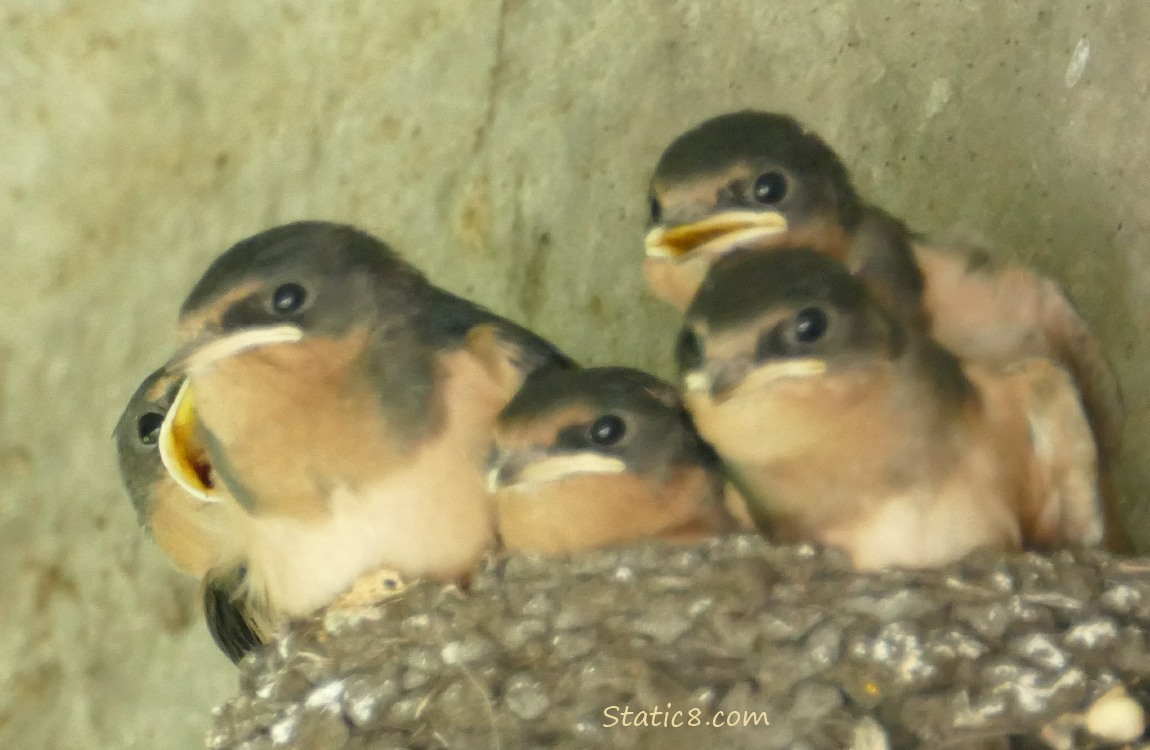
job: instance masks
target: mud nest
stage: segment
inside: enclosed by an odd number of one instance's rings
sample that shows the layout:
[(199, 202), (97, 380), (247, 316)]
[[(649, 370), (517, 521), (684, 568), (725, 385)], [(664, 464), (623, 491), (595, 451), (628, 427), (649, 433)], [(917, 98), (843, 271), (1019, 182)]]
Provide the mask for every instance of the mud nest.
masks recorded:
[(329, 617), (302, 623), (271, 646), (241, 663), (240, 695), (218, 709), (208, 743), (213, 750), (280, 748), (323, 750), (330, 748), (696, 748), (1106, 747), (1082, 726), (1101, 696), (1126, 693), (1126, 708), (1150, 705), (1150, 566), (1092, 551), (1003, 556), (980, 553), (942, 571), (854, 574), (839, 555), (805, 546), (779, 547), (748, 535), (685, 548), (656, 543), (565, 558), (518, 556), (486, 562), (469, 591), (420, 582), (361, 618)]

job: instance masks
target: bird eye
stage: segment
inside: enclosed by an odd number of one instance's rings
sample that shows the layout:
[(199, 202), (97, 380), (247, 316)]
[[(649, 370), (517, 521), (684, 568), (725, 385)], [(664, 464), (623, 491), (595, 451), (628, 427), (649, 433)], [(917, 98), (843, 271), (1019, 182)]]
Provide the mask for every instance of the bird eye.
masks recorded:
[(703, 363), (704, 349), (702, 341), (696, 332), (689, 327), (685, 327), (681, 332), (676, 343), (676, 361), (681, 372), (687, 372), (697, 368)]
[(146, 445), (153, 445), (158, 441), (161, 426), (164, 420), (164, 415), (157, 412), (147, 412), (140, 416), (137, 421), (137, 431), (140, 442)]
[(759, 175), (753, 185), (753, 194), (756, 201), (763, 204), (772, 205), (779, 203), (786, 195), (788, 191), (787, 178), (779, 172), (771, 171)]
[(626, 425), (622, 418), (613, 414), (607, 414), (596, 419), (589, 427), (588, 436), (592, 443), (604, 446), (610, 446), (620, 442), (626, 431)]
[(818, 340), (825, 334), (829, 323), (826, 313), (818, 307), (809, 307), (801, 310), (796, 314), (793, 325), (794, 336), (797, 341), (803, 343), (812, 343)]
[(299, 283), (288, 282), (277, 287), (273, 294), (272, 303), (274, 310), (279, 313), (288, 314), (298, 311), (304, 304), (307, 298), (307, 291)]
[(659, 224), (662, 219), (662, 207), (659, 201), (655, 196), (651, 196), (649, 201), (650, 219), (653, 224)]

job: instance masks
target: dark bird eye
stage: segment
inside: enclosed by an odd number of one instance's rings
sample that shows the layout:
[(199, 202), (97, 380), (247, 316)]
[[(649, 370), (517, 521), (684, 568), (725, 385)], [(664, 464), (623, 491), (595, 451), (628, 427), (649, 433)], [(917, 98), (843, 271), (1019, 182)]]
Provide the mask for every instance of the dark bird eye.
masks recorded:
[(795, 338), (799, 343), (813, 343), (824, 335), (828, 327), (828, 320), (824, 311), (816, 307), (809, 307), (801, 310), (796, 314), (793, 327)]
[(649, 202), (650, 216), (652, 224), (657, 224), (661, 222), (662, 218), (662, 207), (659, 201), (656, 197), (652, 196)]
[(291, 282), (280, 285), (274, 292), (272, 302), (276, 312), (287, 314), (298, 311), (304, 304), (307, 298), (307, 292), (300, 284)]
[(592, 443), (604, 446), (614, 445), (622, 439), (626, 431), (626, 426), (622, 418), (612, 413), (598, 418), (589, 426), (588, 436)]
[(785, 176), (778, 172), (766, 172), (757, 177), (753, 186), (753, 192), (754, 198), (757, 202), (768, 205), (778, 204), (786, 195), (788, 190), (787, 180)]
[(158, 440), (161, 426), (164, 419), (164, 415), (157, 412), (147, 412), (139, 417), (137, 423), (137, 429), (140, 442), (146, 445), (150, 445), (155, 444)]
[(700, 366), (703, 362), (703, 344), (698, 335), (691, 328), (684, 328), (679, 335), (675, 350), (676, 361), (681, 372), (687, 372)]

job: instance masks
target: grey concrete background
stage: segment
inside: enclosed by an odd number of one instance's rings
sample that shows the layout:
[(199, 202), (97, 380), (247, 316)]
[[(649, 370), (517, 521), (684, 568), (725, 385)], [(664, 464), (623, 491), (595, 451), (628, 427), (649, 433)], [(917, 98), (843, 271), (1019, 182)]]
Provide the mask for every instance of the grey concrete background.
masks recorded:
[(0, 304), (0, 724), (0, 746), (34, 748), (193, 748), (201, 745), (210, 707), (234, 690), (236, 674), (211, 645), (193, 606), (194, 585), (174, 572), (140, 535), (116, 477), (109, 431), (134, 384), (167, 355), (180, 299), (210, 259), (232, 242), (276, 223), (311, 217), (355, 222), (391, 241), (441, 283), (536, 327), (588, 363), (622, 362), (667, 372), (675, 315), (644, 295), (639, 272), (646, 178), (661, 148), (684, 127), (724, 110), (749, 106), (792, 112), (816, 128), (845, 155), (863, 192), (921, 229), (981, 238), (1005, 256), (1025, 258), (1062, 280), (1097, 327), (1123, 382), (1129, 406), (1125, 491), (1144, 498), (1150, 476), (1141, 459), (1150, 447), (1146, 332), (1150, 307), (1150, 152), (1144, 144), (1150, 107), (1150, 5), (1137, 0), (1086, 3), (996, 0), (757, 2), (682, 0), (446, 0), (228, 3), (221, 0), (3, 0), (0, 4), (0, 253), (4, 281)]

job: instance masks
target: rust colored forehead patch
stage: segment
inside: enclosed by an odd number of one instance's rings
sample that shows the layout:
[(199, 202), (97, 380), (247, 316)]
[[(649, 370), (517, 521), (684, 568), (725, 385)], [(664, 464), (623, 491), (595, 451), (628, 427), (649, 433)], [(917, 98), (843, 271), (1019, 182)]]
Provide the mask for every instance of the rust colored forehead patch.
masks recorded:
[(770, 330), (793, 315), (795, 310), (794, 305), (783, 305), (764, 312), (757, 317), (745, 320), (737, 325), (715, 329), (706, 334), (705, 358), (709, 361), (729, 361), (745, 355), (749, 356), (755, 351), (764, 332)]
[(737, 180), (750, 180), (753, 175), (750, 165), (745, 162), (738, 162), (726, 168), (684, 177), (661, 179), (657, 178), (653, 183), (654, 192), (664, 206), (664, 210), (689, 207), (709, 206), (714, 204), (720, 192)]
[(599, 412), (587, 405), (575, 404), (538, 415), (523, 415), (507, 420), (501, 420), (496, 429), (497, 442), (502, 449), (526, 449), (554, 445), (561, 430), (575, 424), (590, 422), (599, 416)]
[(181, 316), (179, 323), (179, 330), (181, 338), (186, 341), (193, 340), (207, 329), (221, 326), (224, 315), (233, 304), (252, 295), (261, 288), (262, 284), (259, 280), (252, 279), (244, 282), (221, 295), (205, 308), (196, 309)]
[(182, 374), (172, 371), (159, 373), (141, 395), (142, 399), (149, 404), (166, 411), (175, 395), (179, 385), (183, 378)]

